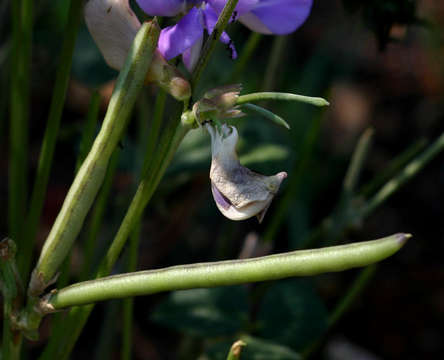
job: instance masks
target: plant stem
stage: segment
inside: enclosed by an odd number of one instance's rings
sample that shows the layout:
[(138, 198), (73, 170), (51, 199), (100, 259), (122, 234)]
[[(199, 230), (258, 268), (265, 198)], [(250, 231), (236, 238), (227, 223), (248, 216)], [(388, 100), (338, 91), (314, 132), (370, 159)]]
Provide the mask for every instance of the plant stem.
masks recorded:
[(284, 127), (289, 130), (290, 128), (289, 124), (281, 117), (266, 109), (262, 107), (253, 104), (247, 103), (242, 105), (242, 107), (257, 113), (262, 116), (270, 120), (276, 124)]
[(195, 86), (198, 82), (203, 71), (206, 66), (213, 51), (223, 32), (227, 26), (232, 16), (234, 10), (239, 0), (228, 0), (219, 16), (212, 33), (205, 43), (202, 50), (201, 55), (197, 63), (192, 75), (192, 88), (194, 91)]
[(322, 117), (318, 116), (311, 124), (307, 134), (305, 137), (300, 150), (300, 156), (296, 159), (292, 169), (290, 182), (286, 191), (273, 213), (273, 216), (264, 234), (263, 239), (264, 242), (271, 242), (274, 238), (282, 223), (287, 213), (289, 206), (294, 202), (300, 187), (301, 182), (311, 159), (315, 147), (317, 143)]
[(252, 31), (246, 43), (243, 48), (242, 52), (240, 56), (236, 61), (230, 78), (226, 83), (232, 83), (238, 80), (241, 75), (244, 71), (246, 67), (254, 53), (262, 38), (261, 34)]
[(95, 202), (84, 243), (84, 265), (83, 263), (80, 279), (85, 280), (92, 274), (95, 250), (97, 248), (99, 231), (102, 225), (105, 212), (110, 196), (109, 196), (112, 188), (115, 172), (116, 171), (120, 156), (120, 149), (117, 148), (111, 157), (102, 187), (99, 192)]
[(38, 166), (32, 193), (29, 211), (26, 217), (26, 224), (23, 240), (20, 248), (19, 267), (25, 282), (27, 281), (29, 271), (32, 259), (32, 253), (43, 206), (57, 138), (69, 79), (73, 53), (76, 39), (81, 17), (83, 5), (81, 1), (72, 0), (70, 6), (61, 53), (60, 63), (57, 71), (55, 84), (48, 117), (45, 133), (39, 158)]
[(413, 160), (396, 176), (385, 184), (365, 205), (360, 212), (360, 216), (365, 217), (369, 215), (372, 211), (382, 203), (408, 181), (412, 178), (436, 155), (444, 149), (444, 132), (431, 145)]
[(88, 154), (91, 148), (94, 141), (100, 108), (101, 97), (98, 91), (96, 90), (92, 93), (86, 120), (82, 130), (82, 137), (80, 142), (79, 151), (76, 163), (75, 173), (77, 173)]
[(376, 240), (311, 250), (303, 250), (243, 260), (234, 260), (177, 266), (158, 270), (151, 270), (113, 276), (75, 284), (49, 295), (42, 303), (42, 310), (49, 312), (72, 306), (77, 306), (110, 299), (151, 294), (164, 291), (224, 286), (253, 282), (273, 280), (296, 276), (310, 276), (328, 272), (334, 272), (368, 265), (382, 260), (398, 251), (412, 235), (406, 234), (397, 234)]
[(350, 163), (349, 167), (346, 174), (344, 178), (343, 187), (343, 196), (347, 197), (354, 194), (358, 181), (368, 153), (371, 146), (374, 130), (368, 127), (360, 137), (353, 154)]
[(422, 138), (417, 141), (411, 145), (400, 154), (395, 157), (382, 172), (378, 172), (373, 179), (360, 190), (361, 196), (367, 197), (373, 194), (387, 182), (392, 177), (396, 175), (402, 167), (404, 167), (408, 162), (428, 145), (426, 139)]
[(23, 218), (25, 214), (27, 191), (27, 164), (28, 142), (28, 127), (30, 100), (30, 84), (32, 41), (33, 9), (33, 0), (19, 0), (11, 2), (12, 32), (11, 64), (10, 103), (10, 135), (9, 188), (8, 213), (9, 235), (22, 246), (20, 239), (23, 226)]
[(312, 97), (294, 94), (290, 93), (272, 92), (258, 92), (239, 96), (237, 100), (237, 104), (239, 105), (251, 102), (256, 102), (266, 100), (292, 101), (296, 101), (306, 103), (317, 106), (328, 106), (329, 102), (323, 98), (317, 97)]
[[(128, 298), (123, 300), (123, 314), (122, 337), (122, 341), (121, 360), (127, 360), (131, 359), (131, 348), (133, 311), (134, 299), (132, 298)], [(130, 241), (127, 271), (132, 272), (136, 271), (137, 267), (137, 259), (140, 237), (141, 223), (139, 222), (131, 235)]]
[[(190, 125), (185, 125), (181, 123), (177, 126), (177, 120), (171, 122), (164, 131), (158, 147), (155, 152), (156, 156), (149, 167), (142, 176), (143, 179), (140, 184), (121, 225), (106, 255), (100, 264), (99, 269), (96, 275), (96, 279), (105, 276), (109, 274), (122, 249), (125, 244), (128, 237), (139, 220), (142, 213), (158, 185), (176, 150), (184, 136), (191, 129)], [(72, 350), (90, 314), (94, 307), (93, 305), (72, 308), (66, 319), (66, 328), (70, 330), (69, 334), (65, 336), (59, 344), (52, 344), (51, 348), (46, 348), (40, 360), (47, 360), (55, 358), (62, 360), (67, 358)], [(179, 114), (176, 118), (180, 119)]]
[(3, 297), (3, 342), (1, 356), (2, 359), (19, 359), (22, 336), (16, 329), (13, 329), (11, 318), (16, 316), (19, 307), (23, 301), (23, 286), (19, 277), (15, 261), (16, 249), (15, 243), (11, 240), (6, 238), (0, 242), (0, 284)]
[(262, 86), (262, 90), (267, 91), (273, 90), (276, 85), (276, 79), (280, 65), (282, 68), (282, 61), (286, 45), (288, 41), (288, 36), (275, 36), (273, 40), (272, 49), (271, 49), (267, 67), (265, 73), (265, 77)]
[(84, 220), (101, 185), (105, 175), (109, 160), (128, 123), (132, 109), (143, 84), (144, 79), (152, 59), (160, 31), (156, 22), (144, 22), (135, 38), (125, 64), (117, 80), (104, 122), (91, 150), (79, 171), (66, 197), (58, 216), (44, 245), (37, 265), (33, 272), (30, 284), (30, 294), (35, 296), (41, 293), (52, 280), (58, 268), (68, 253), (82, 226)]

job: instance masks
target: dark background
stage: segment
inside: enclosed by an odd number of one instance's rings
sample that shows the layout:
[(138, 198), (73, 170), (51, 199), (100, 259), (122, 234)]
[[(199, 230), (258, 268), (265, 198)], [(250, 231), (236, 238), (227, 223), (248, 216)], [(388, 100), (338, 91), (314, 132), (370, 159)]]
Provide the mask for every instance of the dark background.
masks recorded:
[[(391, 160), (420, 138), (431, 142), (443, 132), (444, 48), (443, 36), (444, 2), (438, 1), (315, 1), (310, 17), (299, 30), (283, 39), (280, 52), (273, 48), (273, 37), (264, 36), (246, 69), (236, 80), (243, 84), (245, 93), (262, 90), (286, 91), (327, 98), (332, 105), (326, 110), (314, 109), (306, 105), (270, 103), (266, 106), (285, 118), (293, 126), (290, 133), (260, 118), (249, 117), (236, 121), (241, 138), (239, 153), (251, 169), (268, 174), (286, 170), (291, 177), (310, 123), (321, 117), (321, 130), (314, 152), (291, 205), (271, 244), (263, 245), (260, 239), (269, 226), (273, 212), (286, 190), (285, 183), (261, 226), (253, 219), (240, 223), (229, 222), (218, 212), (211, 198), (208, 177), (210, 160), (208, 135), (199, 130), (187, 139), (147, 210), (142, 227), (139, 270), (178, 264), (236, 258), (249, 238), (256, 246), (255, 255), (296, 249), (336, 206), (348, 163), (359, 136), (368, 128), (374, 129), (374, 140), (358, 184), (364, 184), (386, 169)], [(383, 262), (359, 297), (334, 327), (320, 329), (321, 340), (312, 358), (328, 359), (437, 359), (444, 353), (444, 300), (443, 239), (444, 158), (441, 153), (415, 177), (366, 219), (341, 230), (337, 243), (375, 239), (398, 232), (412, 233), (413, 237), (399, 253)], [(116, 73), (106, 67), (83, 24), (77, 43), (72, 74), (43, 217), (38, 237), (41, 246), (60, 207), (71, 182), (83, 124), (93, 87), (100, 90), (105, 111)], [(66, 15), (66, 1), (37, 1), (33, 52), (29, 168), (32, 183), (48, 111)], [(169, 299), (166, 294), (135, 299), (134, 359), (195, 358), (206, 346), (201, 337), (178, 326), (180, 316), (171, 324), (157, 310)], [(134, 169), (137, 165), (137, 126), (134, 120), (123, 142), (119, 165), (105, 221), (98, 243), (103, 250), (113, 236), (133, 193)], [(75, 350), (73, 357), (105, 358), (119, 349), (120, 301), (101, 305), (95, 310)], [(2, 88), (0, 114), (0, 201), (0, 234), (7, 236), (6, 218), (8, 158), (7, 107), (7, 79), (8, 1), (0, 4), (0, 27)], [(331, 311), (359, 273), (354, 271), (318, 276), (308, 282), (325, 310)], [(235, 64), (221, 44), (203, 78), (202, 91), (226, 83)], [(250, 32), (240, 24), (232, 24), (228, 30), (240, 54)], [(40, 352), (49, 335), (50, 319), (42, 325), (41, 341), (27, 344), (32, 358)], [(72, 253), (72, 281), (76, 281), (82, 265), (81, 240)], [(243, 313), (252, 320), (257, 318), (259, 300), (249, 299), (249, 307)], [(273, 76), (265, 80), (270, 55), (274, 51), (278, 59)], [(151, 107), (156, 88), (148, 86), (145, 95)], [(261, 286), (273, 286), (269, 284), (249, 288), (250, 295), (260, 293)], [(311, 341), (293, 348), (301, 352)], [(121, 263), (115, 272), (125, 271)]]

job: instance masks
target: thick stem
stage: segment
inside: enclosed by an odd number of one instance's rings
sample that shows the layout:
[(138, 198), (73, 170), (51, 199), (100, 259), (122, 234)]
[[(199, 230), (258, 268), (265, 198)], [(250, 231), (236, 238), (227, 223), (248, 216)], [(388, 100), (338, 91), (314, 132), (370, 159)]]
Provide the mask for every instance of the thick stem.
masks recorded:
[(334, 272), (368, 265), (382, 260), (398, 251), (410, 236), (409, 234), (396, 234), (391, 236), (377, 240), (318, 249), (297, 251), (243, 260), (235, 260), (178, 266), (157, 270), (151, 270), (113, 276), (75, 284), (49, 295), (42, 303), (42, 311), (50, 312), (68, 307), (83, 305), (104, 300), (151, 294), (164, 291), (178, 290), (232, 285), (253, 282), (273, 280), (296, 276), (310, 276), (328, 272)]

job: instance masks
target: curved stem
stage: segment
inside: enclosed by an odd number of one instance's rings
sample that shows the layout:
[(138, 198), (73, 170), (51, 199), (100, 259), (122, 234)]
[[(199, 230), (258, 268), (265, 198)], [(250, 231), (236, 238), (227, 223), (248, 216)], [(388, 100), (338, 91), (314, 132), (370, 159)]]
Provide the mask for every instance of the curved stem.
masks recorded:
[(328, 106), (329, 102), (323, 98), (317, 97), (312, 97), (294, 94), (290, 93), (272, 92), (258, 92), (245, 95), (239, 96), (237, 100), (238, 105), (244, 104), (250, 102), (257, 102), (265, 100), (295, 101), (306, 103), (317, 106)]
[(234, 260), (178, 266), (157, 270), (151, 270), (113, 276), (75, 284), (49, 295), (41, 304), (43, 312), (50, 312), (68, 307), (88, 304), (109, 299), (151, 294), (164, 291), (232, 285), (253, 282), (273, 280), (296, 276), (310, 276), (328, 272), (342, 271), (351, 268), (365, 266), (382, 260), (398, 251), (412, 235), (406, 234), (396, 234), (388, 237), (376, 240), (311, 250), (303, 250), (243, 260)]

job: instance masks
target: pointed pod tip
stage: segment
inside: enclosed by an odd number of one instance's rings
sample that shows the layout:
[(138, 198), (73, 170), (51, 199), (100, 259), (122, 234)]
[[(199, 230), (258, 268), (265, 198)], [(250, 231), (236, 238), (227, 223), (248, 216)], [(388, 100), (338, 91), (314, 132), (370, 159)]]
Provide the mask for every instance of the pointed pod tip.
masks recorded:
[(396, 234), (397, 241), (399, 242), (402, 247), (407, 241), (409, 239), (412, 237), (412, 234), (408, 233), (398, 233), (400, 234)]

